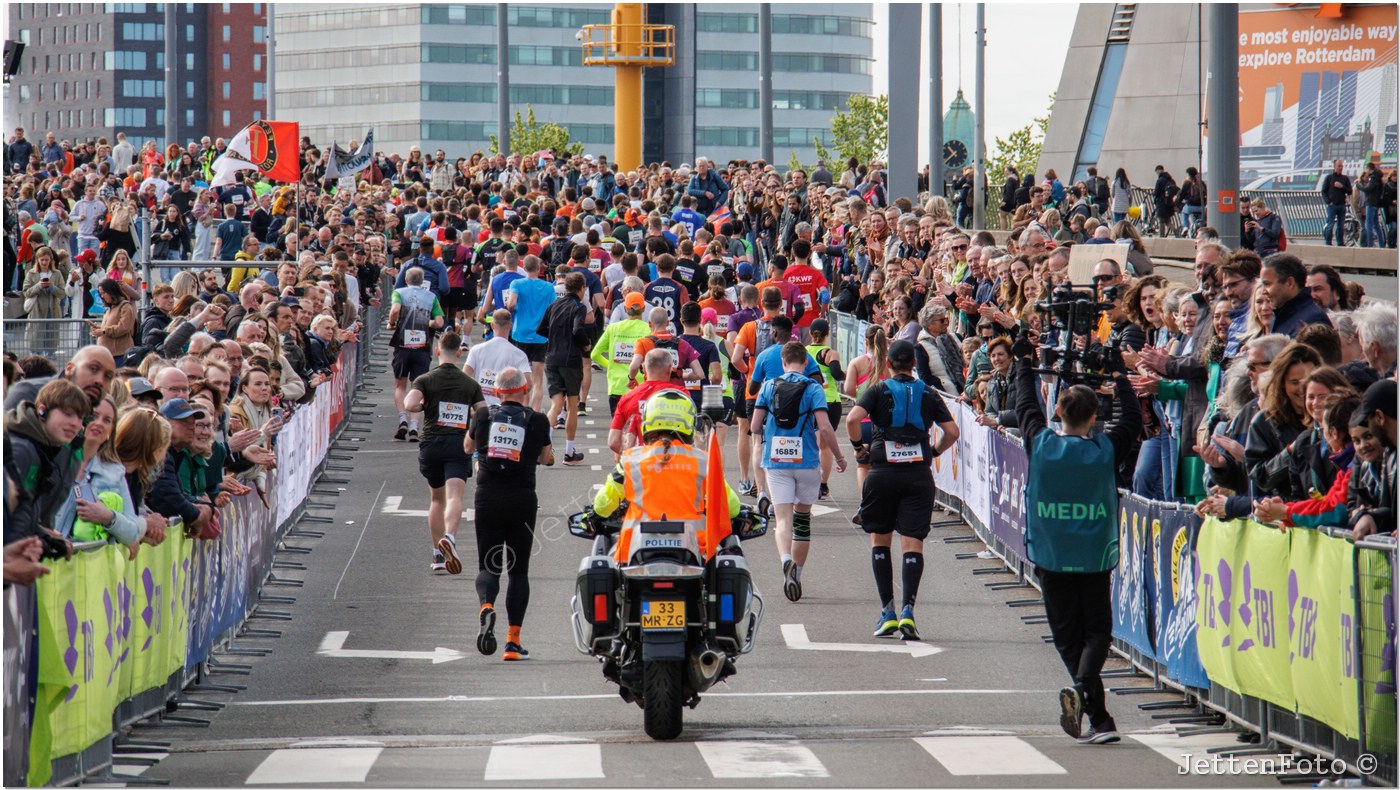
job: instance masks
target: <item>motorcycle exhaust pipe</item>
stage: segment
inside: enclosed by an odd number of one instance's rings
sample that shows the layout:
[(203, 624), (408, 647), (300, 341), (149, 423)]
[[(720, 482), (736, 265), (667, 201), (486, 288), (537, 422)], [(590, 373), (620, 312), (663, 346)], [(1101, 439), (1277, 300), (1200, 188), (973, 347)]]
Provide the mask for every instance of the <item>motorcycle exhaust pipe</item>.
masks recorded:
[(699, 689), (707, 688), (715, 682), (723, 665), (725, 658), (723, 654), (708, 648), (704, 648), (691, 655), (690, 668), (694, 685)]

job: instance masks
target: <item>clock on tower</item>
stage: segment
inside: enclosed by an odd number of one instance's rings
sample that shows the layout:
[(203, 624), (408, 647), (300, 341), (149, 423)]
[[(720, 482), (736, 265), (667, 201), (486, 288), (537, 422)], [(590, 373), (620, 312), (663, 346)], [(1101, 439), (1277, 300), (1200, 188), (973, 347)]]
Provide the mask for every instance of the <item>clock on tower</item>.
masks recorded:
[(951, 140), (944, 144), (943, 157), (945, 166), (952, 168), (960, 168), (966, 164), (968, 160), (968, 152), (967, 148), (961, 140)]

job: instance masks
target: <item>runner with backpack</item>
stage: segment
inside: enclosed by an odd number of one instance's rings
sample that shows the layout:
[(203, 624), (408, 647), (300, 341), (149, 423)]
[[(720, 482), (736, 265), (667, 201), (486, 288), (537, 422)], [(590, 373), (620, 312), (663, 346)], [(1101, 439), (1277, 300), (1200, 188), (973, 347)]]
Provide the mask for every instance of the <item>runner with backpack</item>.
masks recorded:
[(762, 453), (759, 464), (765, 472), (776, 518), (775, 539), (782, 565), (785, 597), (794, 602), (800, 600), (802, 593), (801, 575), (810, 549), (812, 506), (818, 499), (821, 480), (819, 449), (834, 454), (837, 472), (844, 472), (847, 460), (838, 445), (829, 416), (823, 387), (804, 374), (813, 362), (801, 342), (787, 342), (777, 349), (781, 359), (782, 373), (763, 382), (755, 403), (752, 424), (762, 426)]
[[(924, 568), (923, 542), (929, 534), (934, 498), (930, 467), (932, 459), (956, 443), (960, 430), (939, 395), (913, 375), (916, 357), (914, 344), (900, 340), (889, 345), (888, 360), (892, 376), (867, 388), (846, 420), (847, 431), (858, 460), (870, 462), (871, 468), (863, 485), (860, 512), (860, 525), (871, 536), (872, 566), (881, 609), (873, 636), (884, 637), (899, 634), (908, 641), (921, 639), (912, 614)], [(895, 615), (891, 547), (894, 532), (899, 532), (902, 556), (902, 610)], [(868, 417), (874, 429), (868, 443), (862, 438), (861, 423)], [(935, 424), (941, 429), (936, 442), (930, 442), (930, 428)]]

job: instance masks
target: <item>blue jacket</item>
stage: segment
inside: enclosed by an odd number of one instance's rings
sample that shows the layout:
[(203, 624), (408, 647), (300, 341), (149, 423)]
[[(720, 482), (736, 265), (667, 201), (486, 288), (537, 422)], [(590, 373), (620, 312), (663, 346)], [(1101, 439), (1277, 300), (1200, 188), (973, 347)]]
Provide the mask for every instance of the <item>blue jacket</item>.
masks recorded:
[(1302, 327), (1311, 324), (1332, 325), (1326, 311), (1314, 302), (1309, 289), (1303, 288), (1295, 297), (1276, 311), (1270, 332), (1294, 337)]
[(406, 287), (406, 274), (409, 268), (418, 267), (422, 269), (424, 273), (425, 284), (440, 298), (448, 297), (450, 289), (446, 267), (434, 257), (427, 255), (421, 255), (401, 268), (395, 282), (395, 289)]
[[(94, 496), (106, 492), (117, 492), (123, 500), (123, 511), (116, 513), (115, 521), (106, 527), (111, 539), (124, 545), (134, 544), (142, 538), (146, 529), (144, 519), (139, 516), (136, 505), (133, 501), (126, 480), (124, 467), (119, 463), (110, 463), (98, 457), (89, 458), (81, 476), (75, 482), (90, 486)], [(59, 508), (54, 524), (63, 535), (71, 537), (77, 514), (76, 498), (70, 492), (63, 505)]]
[[(696, 211), (707, 217), (716, 209), (727, 204), (730, 187), (716, 171), (711, 168), (704, 179), (697, 173), (691, 177), (686, 192), (696, 200)], [(706, 192), (713, 193), (713, 198), (706, 197)]]

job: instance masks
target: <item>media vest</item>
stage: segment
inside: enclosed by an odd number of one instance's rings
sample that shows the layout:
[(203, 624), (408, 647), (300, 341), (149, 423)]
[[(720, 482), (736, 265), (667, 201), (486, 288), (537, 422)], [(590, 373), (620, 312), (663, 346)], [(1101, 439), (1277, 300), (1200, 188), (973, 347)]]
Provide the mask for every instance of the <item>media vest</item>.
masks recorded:
[(1116, 486), (1116, 458), (1111, 440), (1102, 433), (1089, 438), (1060, 435), (1049, 429), (1040, 432), (1033, 442), (1026, 493), (1027, 532), (1026, 545), (1029, 559), (1038, 567), (1052, 572), (1075, 573), (1095, 573), (1115, 569), (1119, 558), (1119, 540), (1117, 527), (1118, 493)]

